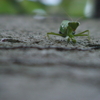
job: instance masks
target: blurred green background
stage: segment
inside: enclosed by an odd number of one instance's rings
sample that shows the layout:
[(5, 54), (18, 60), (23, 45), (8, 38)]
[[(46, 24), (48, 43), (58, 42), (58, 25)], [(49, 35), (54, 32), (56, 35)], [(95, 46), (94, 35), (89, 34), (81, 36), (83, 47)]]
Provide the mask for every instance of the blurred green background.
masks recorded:
[[(82, 16), (84, 12), (84, 8), (86, 4), (86, 2), (87, 0), (0, 0), (0, 14), (33, 14), (38, 12), (39, 13), (43, 13), (48, 15), (51, 14), (67, 14), (71, 16)], [(57, 2), (55, 3), (53, 3), (53, 1)], [(39, 11), (35, 10), (38, 9), (39, 9)]]

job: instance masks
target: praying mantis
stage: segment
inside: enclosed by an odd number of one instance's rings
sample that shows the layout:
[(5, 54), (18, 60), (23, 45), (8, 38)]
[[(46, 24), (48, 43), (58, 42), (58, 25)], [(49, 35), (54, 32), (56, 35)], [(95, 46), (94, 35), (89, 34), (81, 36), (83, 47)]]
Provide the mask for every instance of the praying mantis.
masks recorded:
[[(49, 37), (49, 35), (55, 35), (60, 36), (66, 38), (67, 38), (67, 39), (68, 44), (71, 40), (73, 43), (76, 43), (76, 41), (75, 37), (80, 36), (88, 36), (88, 40), (90, 40), (89, 31), (90, 30), (86, 30), (77, 34), (75, 34), (75, 32), (77, 28), (80, 24), (79, 22), (75, 21), (63, 20), (60, 26), (59, 33), (58, 35), (58, 33), (50, 32), (47, 33), (48, 39)], [(87, 32), (87, 34), (83, 34), (86, 33)]]

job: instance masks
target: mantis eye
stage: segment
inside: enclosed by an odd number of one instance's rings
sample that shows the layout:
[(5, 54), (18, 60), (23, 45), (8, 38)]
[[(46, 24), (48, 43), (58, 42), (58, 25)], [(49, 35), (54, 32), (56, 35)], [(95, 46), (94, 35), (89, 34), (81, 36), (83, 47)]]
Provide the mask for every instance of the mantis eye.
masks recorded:
[(74, 30), (72, 34), (73, 34), (74, 36), (75, 32)]
[(63, 34), (60, 32), (59, 30), (59, 34)]
[(80, 23), (76, 23), (76, 24), (78, 27)]

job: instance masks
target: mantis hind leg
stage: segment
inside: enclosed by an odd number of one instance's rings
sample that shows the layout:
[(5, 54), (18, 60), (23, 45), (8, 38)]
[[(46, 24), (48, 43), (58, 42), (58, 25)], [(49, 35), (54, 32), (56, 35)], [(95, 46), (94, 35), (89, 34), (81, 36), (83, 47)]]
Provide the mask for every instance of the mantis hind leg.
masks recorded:
[(49, 39), (49, 35), (55, 35), (62, 36), (62, 34), (55, 33), (53, 32), (49, 32), (48, 34), (47, 32), (47, 36)]
[(76, 40), (74, 38), (70, 38), (70, 36), (67, 40), (67, 44), (68, 43), (71, 41), (74, 43), (76, 43)]
[[(89, 31), (90, 30), (86, 30), (82, 32), (74, 35), (75, 36), (88, 36), (88, 40), (90, 40)], [(87, 32), (87, 34), (83, 34), (86, 33)]]

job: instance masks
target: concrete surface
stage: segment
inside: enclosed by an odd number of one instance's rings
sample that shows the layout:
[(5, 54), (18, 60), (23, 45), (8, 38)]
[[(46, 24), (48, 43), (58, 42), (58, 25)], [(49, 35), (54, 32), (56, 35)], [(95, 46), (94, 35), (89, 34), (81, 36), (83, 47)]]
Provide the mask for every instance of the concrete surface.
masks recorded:
[(100, 38), (100, 32), (99, 28), (100, 24), (100, 20), (92, 19), (88, 19), (82, 20), (80, 25), (78, 28), (76, 33), (89, 29), (90, 31), (91, 41), (89, 42), (86, 37), (78, 37), (76, 38), (77, 42), (76, 44), (67, 44), (66, 39), (65, 39), (61, 37), (51, 35), (49, 40), (46, 36), (46, 33), (49, 32), (53, 31), (54, 32), (58, 32), (58, 29), (62, 20), (67, 19), (63, 17), (49, 17), (45, 19), (41, 20), (37, 20), (35, 19), (31, 16), (2, 16), (4, 15), (0, 16), (0, 50), (0, 100), (100, 100), (100, 84), (99, 86), (100, 80)]

